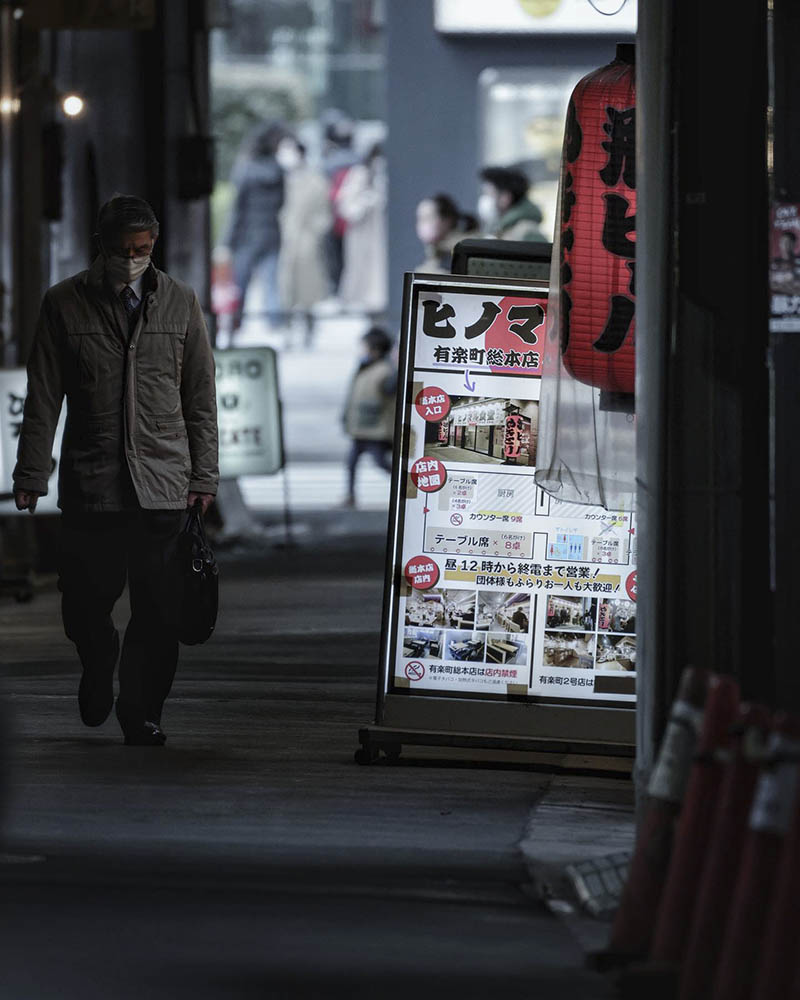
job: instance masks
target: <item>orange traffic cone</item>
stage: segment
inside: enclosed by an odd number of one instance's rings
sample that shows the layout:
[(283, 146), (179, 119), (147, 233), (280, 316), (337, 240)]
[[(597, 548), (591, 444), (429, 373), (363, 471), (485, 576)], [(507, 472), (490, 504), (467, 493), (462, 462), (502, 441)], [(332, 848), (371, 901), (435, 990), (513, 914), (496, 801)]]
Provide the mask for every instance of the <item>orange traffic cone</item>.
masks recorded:
[(600, 958), (607, 965), (643, 957), (648, 953), (672, 846), (675, 822), (684, 795), (692, 758), (701, 724), (709, 679), (708, 670), (687, 667), (683, 672), (648, 788), (648, 806), (639, 830), (627, 880), (613, 925), (608, 949)]
[(749, 812), (760, 767), (764, 759), (766, 734), (769, 723), (769, 714), (766, 708), (758, 704), (742, 703), (734, 729), (730, 761), (726, 766), (718, 797), (718, 804), (710, 835), (710, 845), (699, 881), (696, 904), (690, 926), (683, 963), (679, 995), (680, 1000), (707, 1000), (713, 983), (724, 934), (725, 924), (746, 833)]
[(800, 787), (795, 794), (795, 810), (789, 831), (785, 839), (776, 876), (773, 896), (763, 935), (763, 949), (751, 1000), (772, 1000), (789, 996), (798, 966), (798, 946), (800, 942), (800, 927), (798, 927), (797, 908), (800, 897)]
[(730, 751), (732, 735), (731, 730), (739, 704), (739, 685), (731, 676), (713, 675), (710, 680), (698, 750), (692, 767), (682, 808), (676, 827), (674, 847), (671, 857), (654, 933), (651, 958), (656, 963), (679, 963), (683, 954), (696, 895), (698, 881), (710, 842), (710, 833), (724, 771), (723, 754)]
[(742, 857), (712, 996), (714, 1000), (749, 1000), (763, 940), (765, 914), (771, 897), (783, 845), (792, 820), (800, 772), (800, 721), (799, 717), (782, 714), (777, 720), (770, 742), (770, 755), (760, 774), (754, 795)]

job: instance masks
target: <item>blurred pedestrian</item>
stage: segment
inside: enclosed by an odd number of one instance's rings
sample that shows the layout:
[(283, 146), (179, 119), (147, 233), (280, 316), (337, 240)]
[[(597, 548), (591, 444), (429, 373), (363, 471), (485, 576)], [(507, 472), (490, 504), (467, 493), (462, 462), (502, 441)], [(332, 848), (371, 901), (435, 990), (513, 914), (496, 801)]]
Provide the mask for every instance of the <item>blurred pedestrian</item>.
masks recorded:
[(503, 239), (538, 242), (549, 242), (539, 227), (543, 218), (541, 210), (528, 196), (530, 182), (522, 171), (509, 167), (486, 167), (480, 171), (481, 191), (478, 202), (478, 215), (485, 235)]
[(352, 440), (348, 463), (348, 492), (343, 506), (355, 507), (356, 468), (363, 453), (369, 454), (378, 466), (391, 473), (392, 465), (391, 455), (394, 435), (395, 398), (397, 385), (397, 370), (390, 357), (393, 341), (382, 327), (372, 326), (361, 339), (362, 355), (348, 391), (342, 417), (344, 429)]
[(113, 680), (120, 649), (119, 636), (112, 619), (112, 610), (128, 582), (131, 616), (122, 645), (116, 713), (127, 745), (161, 746), (167, 740), (161, 725), (162, 708), (173, 683), (178, 657), (178, 606), (180, 578), (174, 554), (189, 506), (199, 503), (205, 511), (217, 492), (218, 476), (214, 360), (201, 308), (193, 290), (154, 267), (151, 257), (160, 228), (150, 204), (134, 196), (115, 196), (100, 209), (98, 224), (99, 253), (90, 268), (53, 286), (45, 294), (28, 365), (28, 387), (13, 479), (17, 509), (35, 511), (38, 497), (47, 494), (54, 435), (64, 397), (68, 408), (59, 465), (58, 504), (62, 511), (59, 574), (64, 630), (77, 649), (83, 670), (78, 693), (80, 715), (86, 726), (100, 726), (114, 705)]
[(285, 175), (285, 196), (280, 218), (281, 228), (281, 243), (278, 278), (281, 306), (288, 313), (301, 315), (304, 321), (306, 346), (313, 340), (313, 321), (312, 308), (330, 295), (330, 287), (325, 242), (333, 220), (326, 177), (307, 163), (305, 147), (291, 134), (280, 140), (276, 153), (276, 158)]
[(332, 212), (332, 221), (326, 239), (326, 248), (330, 281), (334, 293), (338, 290), (344, 264), (344, 236), (348, 222), (339, 214), (336, 204), (338, 193), (350, 168), (360, 162), (360, 158), (354, 146), (355, 125), (347, 115), (336, 109), (328, 109), (323, 115), (321, 121), (323, 128), (323, 168), (328, 180), (330, 201)]
[(256, 271), (262, 269), (265, 291), (266, 314), (274, 322), (281, 314), (278, 287), (278, 268), (280, 245), (280, 228), (279, 215), (284, 199), (284, 176), (275, 155), (280, 142), (288, 132), (282, 124), (275, 123), (259, 128), (250, 136), (243, 154), (234, 165), (231, 177), (236, 193), (222, 244), (230, 249), (234, 282), (239, 290), (240, 302), (232, 324), (234, 331), (240, 326), (250, 283)]
[(346, 308), (361, 310), (378, 318), (385, 312), (388, 294), (386, 209), (387, 201), (386, 166), (381, 144), (374, 144), (363, 162), (349, 168), (336, 197), (336, 208), (347, 224), (344, 236), (344, 264), (339, 289), (339, 297)]
[(416, 211), (416, 233), (424, 248), (425, 258), (415, 270), (430, 273), (450, 273), (453, 247), (462, 239), (478, 235), (478, 223), (474, 216), (462, 212), (448, 194), (438, 193), (419, 202)]

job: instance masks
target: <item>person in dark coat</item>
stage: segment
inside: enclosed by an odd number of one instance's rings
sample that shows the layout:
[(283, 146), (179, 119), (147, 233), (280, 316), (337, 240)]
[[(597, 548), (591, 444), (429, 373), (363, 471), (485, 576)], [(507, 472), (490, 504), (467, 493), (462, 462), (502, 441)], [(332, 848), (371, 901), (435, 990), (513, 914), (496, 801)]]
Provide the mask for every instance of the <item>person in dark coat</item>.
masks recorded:
[(237, 189), (223, 244), (228, 247), (232, 256), (233, 278), (240, 292), (239, 306), (233, 321), (234, 331), (240, 326), (248, 288), (255, 271), (263, 265), (266, 290), (266, 311), (270, 319), (276, 319), (281, 312), (278, 284), (278, 266), (281, 241), (280, 230), (280, 213), (284, 198), (284, 175), (275, 155), (280, 142), (289, 133), (281, 124), (272, 124), (258, 130), (251, 139), (248, 152), (234, 166), (231, 179)]
[[(34, 512), (39, 497), (47, 494), (55, 432), (64, 399), (68, 410), (59, 463), (58, 505), (61, 509), (59, 575), (64, 631), (76, 647), (83, 669), (77, 697), (82, 721), (88, 726), (101, 726), (114, 706), (113, 679), (119, 659), (119, 693), (115, 710), (127, 745), (162, 746), (166, 739), (160, 718), (175, 675), (178, 658), (178, 598), (181, 580), (174, 554), (188, 507), (198, 504), (206, 510), (218, 489), (218, 440), (214, 358), (200, 305), (193, 289), (154, 267), (151, 258), (160, 227), (150, 205), (136, 196), (117, 195), (101, 208), (98, 220), (99, 253), (90, 268), (51, 287), (44, 297), (27, 368), (28, 384), (13, 480), (16, 507)], [(131, 615), (121, 647), (111, 612), (128, 583)]]

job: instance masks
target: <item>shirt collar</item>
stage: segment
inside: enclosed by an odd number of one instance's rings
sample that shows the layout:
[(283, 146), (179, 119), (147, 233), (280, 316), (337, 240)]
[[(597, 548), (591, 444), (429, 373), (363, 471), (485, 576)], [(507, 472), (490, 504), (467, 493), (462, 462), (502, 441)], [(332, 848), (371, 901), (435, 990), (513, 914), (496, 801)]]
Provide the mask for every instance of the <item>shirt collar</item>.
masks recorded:
[[(137, 279), (133, 280), (128, 283), (134, 293), (139, 301), (142, 299), (143, 285), (146, 274), (146, 271), (145, 274), (141, 275)], [(124, 282), (114, 289), (119, 294), (125, 286)]]

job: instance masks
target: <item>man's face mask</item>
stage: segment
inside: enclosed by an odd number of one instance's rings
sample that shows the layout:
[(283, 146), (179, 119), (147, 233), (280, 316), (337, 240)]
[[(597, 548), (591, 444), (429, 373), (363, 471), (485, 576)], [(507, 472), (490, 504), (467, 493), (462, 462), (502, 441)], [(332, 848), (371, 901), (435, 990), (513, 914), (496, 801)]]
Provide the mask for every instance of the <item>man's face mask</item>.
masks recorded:
[(149, 266), (151, 259), (150, 255), (140, 258), (106, 257), (106, 271), (112, 282), (120, 282), (126, 284), (136, 280), (143, 275)]
[(105, 260), (106, 272), (111, 282), (127, 284), (136, 280), (144, 274), (150, 264), (152, 251), (155, 241), (149, 233), (133, 233), (122, 236), (117, 245), (103, 246), (103, 255)]

